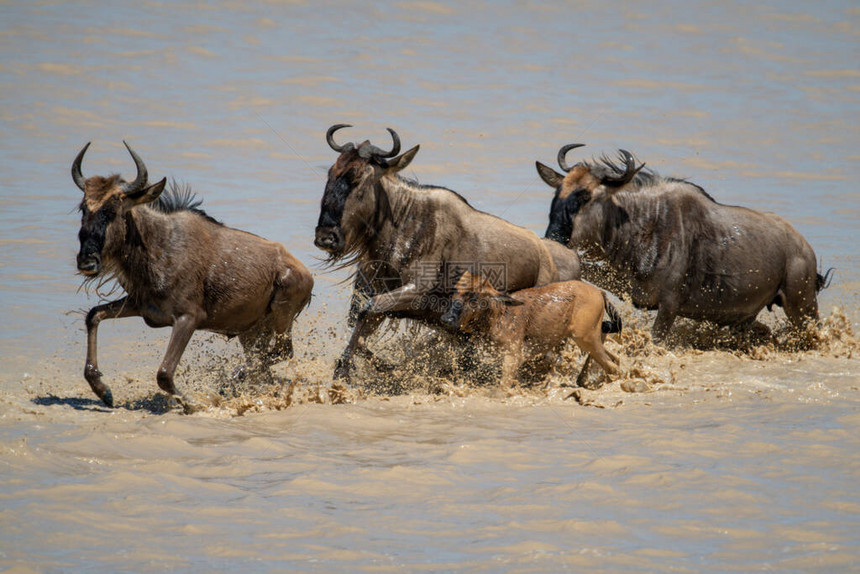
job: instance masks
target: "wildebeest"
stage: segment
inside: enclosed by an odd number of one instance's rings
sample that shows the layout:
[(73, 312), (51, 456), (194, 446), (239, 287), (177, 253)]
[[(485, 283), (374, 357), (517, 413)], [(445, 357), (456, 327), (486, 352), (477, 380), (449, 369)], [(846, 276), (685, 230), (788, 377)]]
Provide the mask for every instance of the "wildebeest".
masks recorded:
[(90, 143), (85, 144), (70, 168), (73, 179), (84, 195), (79, 207), (82, 215), (76, 268), (89, 280), (108, 280), (114, 277), (127, 295), (115, 301), (93, 307), (86, 316), (87, 356), (84, 374), (93, 391), (109, 406), (113, 406), (112, 392), (103, 382), (97, 361), (97, 329), (101, 320), (139, 316), (151, 327), (173, 326), (168, 348), (156, 375), (159, 388), (178, 398), (188, 412), (192, 404), (177, 392), (173, 374), (194, 331), (200, 329), (238, 337), (247, 356), (256, 356), (266, 366), (293, 355), (291, 332), (293, 320), (310, 301), (313, 279), (307, 268), (279, 244), (219, 223), (200, 210), (191, 193), (162, 195), (167, 179), (149, 185), (146, 165), (126, 143), (138, 171), (135, 180), (128, 183), (118, 175), (83, 177), (81, 163)]
[[(502, 384), (506, 387), (513, 385), (519, 368), (527, 359), (541, 356), (548, 352), (558, 352), (570, 338), (588, 355), (576, 383), (582, 385), (586, 377), (591, 358), (597, 361), (608, 375), (616, 374), (619, 369), (618, 358), (604, 348), (605, 334), (621, 332), (622, 320), (601, 289), (580, 281), (566, 281), (520, 290), (509, 294), (500, 292), (484, 277), (466, 272), (461, 277), (452, 298), (452, 304), (441, 320), (451, 328), (483, 335), (502, 351)], [(610, 321), (602, 321), (605, 311)]]
[(656, 339), (665, 338), (677, 316), (741, 327), (750, 325), (764, 306), (781, 305), (792, 324), (799, 328), (818, 318), (817, 292), (826, 285), (827, 277), (816, 273), (816, 256), (808, 243), (791, 225), (777, 215), (718, 203), (699, 186), (682, 179), (662, 177), (636, 163), (631, 153), (619, 149), (619, 162), (606, 157), (569, 166), (566, 159), (567, 152), (584, 144), (571, 144), (561, 147), (557, 158), (564, 175), (538, 162), (536, 167), (542, 180), (555, 189), (546, 236), (585, 253), (587, 258), (602, 259), (622, 279), (624, 289), (638, 308), (658, 309), (652, 332)]
[(546, 247), (535, 233), (475, 209), (459, 194), (441, 187), (419, 185), (400, 176), (419, 150), (418, 145), (400, 155), (400, 139), (394, 130), (388, 129), (393, 141), (392, 149), (386, 152), (366, 141), (360, 144), (337, 144), (333, 138), (335, 132), (349, 125), (340, 124), (330, 127), (325, 136), (329, 146), (340, 155), (329, 171), (315, 234), (315, 246), (329, 253), (329, 261), (344, 266), (357, 263), (361, 271), (373, 277), (365, 291), (370, 297), (359, 310), (351, 338), (335, 370), (335, 378), (348, 378), (354, 353), (362, 339), (376, 328), (385, 316), (416, 319), (437, 326), (459, 274), (468, 269), (491, 273), (499, 288), (511, 290), (540, 285), (556, 280), (559, 273)]
[(559, 243), (549, 238), (543, 238), (542, 240), (547, 248), (558, 271), (558, 276), (557, 281), (563, 281), (580, 280), (582, 277), (581, 262), (578, 253), (574, 250), (570, 249)]

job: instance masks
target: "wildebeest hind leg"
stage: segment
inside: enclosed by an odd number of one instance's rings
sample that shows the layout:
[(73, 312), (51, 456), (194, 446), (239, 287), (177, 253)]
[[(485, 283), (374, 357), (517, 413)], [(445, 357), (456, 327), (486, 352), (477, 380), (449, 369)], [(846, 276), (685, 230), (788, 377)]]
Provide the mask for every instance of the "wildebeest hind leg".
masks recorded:
[(179, 362), (184, 351), (198, 325), (198, 321), (191, 314), (184, 314), (177, 318), (174, 323), (166, 353), (157, 373), (157, 383), (162, 390), (175, 397), (182, 405), (187, 414), (200, 410), (199, 405), (194, 405), (177, 391), (174, 384), (174, 375)]
[(677, 316), (678, 304), (675, 300), (665, 302), (660, 302), (658, 309), (657, 316), (652, 327), (652, 336), (655, 341), (660, 342), (664, 341), (668, 334)]
[(816, 295), (816, 275), (814, 265), (810, 274), (806, 263), (802, 261), (795, 261), (788, 267), (784, 292), (784, 310), (789, 320), (796, 329), (801, 329), (818, 320), (818, 307)]
[(310, 302), (313, 285), (312, 276), (291, 270), (287, 270), (275, 284), (275, 291), (271, 305), (272, 323), (275, 336), (274, 345), (269, 358), (270, 364), (289, 358), (293, 358), (294, 354), (292, 339), (292, 326), (295, 319), (299, 314)]
[(256, 329), (240, 334), (238, 338), (242, 346), (245, 363), (233, 372), (233, 380), (238, 381), (243, 381), (250, 376), (255, 377), (266, 371), (270, 365), (278, 362), (277, 355), (275, 348), (269, 348), (277, 344), (277, 335), (273, 332), (269, 319), (262, 324), (258, 325)]

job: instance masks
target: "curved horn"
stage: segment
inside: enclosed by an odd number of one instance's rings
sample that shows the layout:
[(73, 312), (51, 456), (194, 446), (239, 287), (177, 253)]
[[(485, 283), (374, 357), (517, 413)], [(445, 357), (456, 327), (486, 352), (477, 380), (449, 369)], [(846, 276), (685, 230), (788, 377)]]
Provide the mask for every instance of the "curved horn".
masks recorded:
[(573, 168), (566, 163), (566, 155), (570, 150), (581, 147), (585, 147), (585, 144), (580, 144), (569, 144), (564, 146), (559, 150), (557, 158), (560, 167), (564, 172), (568, 172)]
[(135, 153), (124, 139), (123, 142), (131, 155), (135, 163), (137, 171), (136, 179), (132, 182), (124, 185), (122, 190), (125, 195), (130, 198), (134, 198), (140, 196), (148, 181), (148, 174), (146, 166), (139, 156)]
[(386, 128), (392, 136), (393, 142), (393, 146), (390, 151), (386, 152), (382, 150), (378, 147), (367, 142), (363, 143), (359, 148), (359, 155), (363, 158), (367, 159), (374, 157), (381, 159), (393, 158), (395, 156), (400, 152), (401, 144), (398, 134), (392, 128)]
[(82, 160), (91, 142), (88, 142), (78, 154), (73, 162), (71, 169), (71, 174), (74, 182), (81, 191), (85, 191), (85, 179), (82, 174), (81, 167)]
[(619, 149), (619, 155), (625, 164), (625, 172), (615, 177), (609, 176), (602, 179), (601, 184), (608, 185), (614, 187), (619, 187), (624, 185), (631, 181), (636, 174), (644, 167), (644, 163), (636, 169), (635, 160), (631, 153), (626, 150)]
[(386, 158), (390, 158), (395, 156), (400, 153), (401, 145), (400, 139), (398, 135), (394, 130), (390, 128), (386, 128), (391, 135), (393, 141), (393, 145), (392, 150), (386, 153), (380, 152), (380, 157)]
[(349, 124), (335, 124), (328, 129), (326, 135), (326, 140), (329, 146), (335, 151), (339, 153), (343, 152), (346, 149), (347, 145), (340, 145), (336, 144), (333, 138), (334, 133), (340, 129), (344, 128), (353, 127)]

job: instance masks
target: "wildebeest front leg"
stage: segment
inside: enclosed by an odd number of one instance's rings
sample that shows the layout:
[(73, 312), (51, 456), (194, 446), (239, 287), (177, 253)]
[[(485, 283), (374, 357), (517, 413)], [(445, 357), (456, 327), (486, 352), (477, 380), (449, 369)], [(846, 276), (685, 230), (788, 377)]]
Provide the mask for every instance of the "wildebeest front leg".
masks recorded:
[(94, 307), (89, 312), (86, 318), (87, 340), (87, 355), (84, 373), (85, 378), (97, 396), (109, 407), (114, 407), (111, 389), (101, 381), (102, 373), (98, 370), (97, 349), (97, 332), (99, 323), (105, 319), (113, 319), (140, 315), (136, 306), (132, 306), (125, 297), (116, 301)]
[(353, 291), (350, 298), (350, 302), (347, 323), (348, 327), (354, 327), (359, 313), (368, 300), (373, 297), (376, 293), (374, 288), (363, 270), (359, 270), (357, 275), (353, 284)]
[(370, 362), (377, 371), (391, 371), (395, 366), (380, 358), (368, 348), (366, 342), (379, 328), (385, 319), (384, 315), (367, 316), (362, 335), (359, 339), (353, 353), (361, 357)]
[(186, 413), (192, 413), (200, 408), (193, 405), (184, 397), (177, 392), (174, 383), (174, 374), (183, 353), (199, 323), (197, 319), (188, 313), (177, 318), (174, 322), (167, 350), (157, 373), (157, 383), (162, 390), (177, 398), (182, 405)]
[(391, 312), (402, 311), (411, 309), (414, 302), (427, 294), (422, 291), (417, 291), (415, 284), (410, 283), (397, 289), (377, 295), (368, 300), (358, 314), (354, 328), (347, 346), (335, 367), (334, 378), (348, 381), (352, 364), (352, 358), (356, 348), (368, 328), (372, 326), (378, 326), (378, 319), (380, 315)]
[[(362, 309), (377, 292), (369, 278), (371, 274), (379, 271), (372, 268), (361, 267), (355, 279), (353, 291), (351, 295), (347, 323), (350, 328), (354, 328), (358, 317)], [(386, 318), (382, 315), (378, 315), (366, 321), (362, 337), (353, 351), (372, 363), (377, 370), (388, 371), (392, 370), (393, 366), (378, 358), (373, 352), (368, 349), (364, 343), (379, 327)]]

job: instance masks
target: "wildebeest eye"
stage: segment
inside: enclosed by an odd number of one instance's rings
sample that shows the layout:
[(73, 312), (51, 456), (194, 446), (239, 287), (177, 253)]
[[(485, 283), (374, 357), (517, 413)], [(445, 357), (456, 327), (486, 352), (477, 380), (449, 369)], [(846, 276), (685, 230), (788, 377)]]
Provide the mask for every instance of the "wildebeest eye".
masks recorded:
[(574, 194), (575, 203), (582, 205), (588, 202), (591, 198), (591, 194), (590, 190), (584, 188), (580, 188), (575, 190)]
[(591, 200), (591, 191), (585, 188), (577, 188), (570, 196), (566, 206), (572, 216), (576, 214), (582, 209), (582, 207)]
[(108, 203), (98, 210), (94, 212), (89, 211), (89, 209), (82, 209), (82, 224), (89, 221), (89, 225), (94, 226), (98, 228), (103, 229), (115, 219), (116, 215), (116, 209), (114, 205)]
[(113, 203), (109, 203), (99, 210), (98, 215), (99, 219), (108, 223), (112, 222), (116, 216), (116, 207)]

